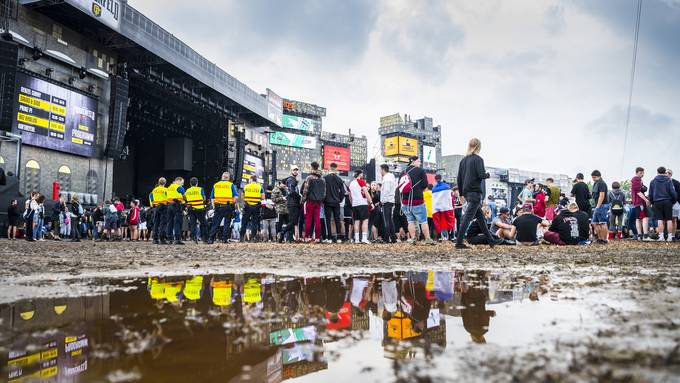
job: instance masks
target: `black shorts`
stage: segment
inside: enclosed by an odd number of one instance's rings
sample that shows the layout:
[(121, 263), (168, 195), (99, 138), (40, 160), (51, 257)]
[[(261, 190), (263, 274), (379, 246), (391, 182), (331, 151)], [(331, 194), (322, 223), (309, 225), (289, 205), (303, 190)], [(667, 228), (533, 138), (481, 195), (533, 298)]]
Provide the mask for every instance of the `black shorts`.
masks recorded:
[(363, 206), (358, 206), (352, 207), (353, 217), (355, 221), (361, 221), (365, 220), (369, 218), (369, 210), (367, 205), (361, 205)]
[(295, 223), (299, 221), (300, 215), (300, 205), (296, 204), (292, 204), (287, 206), (288, 208), (288, 212), (289, 222), (291, 223)]
[(654, 203), (653, 207), (654, 211), (654, 218), (657, 220), (668, 221), (672, 220), (672, 212), (673, 202), (669, 200), (665, 200), (663, 201), (659, 201)]

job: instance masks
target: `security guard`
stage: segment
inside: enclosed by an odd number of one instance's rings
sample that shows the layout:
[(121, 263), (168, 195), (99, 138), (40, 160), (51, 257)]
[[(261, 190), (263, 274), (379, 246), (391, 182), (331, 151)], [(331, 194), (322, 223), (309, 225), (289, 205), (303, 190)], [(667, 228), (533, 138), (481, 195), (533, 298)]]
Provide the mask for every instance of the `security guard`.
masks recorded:
[(165, 233), (166, 235), (167, 217), (167, 188), (165, 187), (167, 180), (163, 177), (159, 178), (157, 186), (152, 191), (149, 196), (150, 205), (154, 208), (153, 219), (153, 244), (166, 244)]
[(196, 234), (196, 225), (198, 221), (200, 232), (200, 236), (203, 242), (207, 242), (207, 235), (205, 207), (205, 194), (203, 188), (197, 186), (198, 180), (195, 176), (190, 179), (191, 187), (186, 190), (185, 197), (188, 205), (189, 223), (189, 228), (191, 236), (197, 244), (198, 242), (198, 237)]
[(175, 245), (185, 245), (181, 240), (182, 230), (183, 210), (185, 199), (185, 190), (183, 186), (185, 180), (181, 177), (177, 177), (173, 183), (167, 188), (167, 198), (168, 202), (167, 213), (168, 221), (166, 234), (169, 242), (173, 240)]
[[(242, 219), (240, 235), (242, 239), (250, 240), (250, 236), (256, 235), (259, 230), (261, 204), (265, 197), (264, 187), (259, 183), (256, 175), (252, 175), (250, 178), (250, 182), (244, 187), (244, 207)], [(245, 236), (247, 229), (249, 236)]]
[(234, 208), (238, 195), (236, 187), (230, 180), (230, 172), (224, 172), (221, 177), (221, 180), (214, 184), (210, 197), (214, 210), (213, 219), (209, 235), (208, 244), (213, 244), (222, 219), (224, 219), (224, 223), (222, 237), (222, 242), (227, 243), (228, 233), (232, 217), (234, 213)]

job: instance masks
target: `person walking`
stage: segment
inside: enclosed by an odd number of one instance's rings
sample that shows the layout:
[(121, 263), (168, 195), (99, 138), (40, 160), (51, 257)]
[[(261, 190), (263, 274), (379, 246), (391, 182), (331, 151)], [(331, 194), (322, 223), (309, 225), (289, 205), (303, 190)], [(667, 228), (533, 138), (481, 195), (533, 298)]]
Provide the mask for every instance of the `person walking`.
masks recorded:
[(659, 236), (658, 240), (661, 241), (665, 240), (669, 241), (673, 241), (674, 235), (671, 231), (672, 227), (672, 208), (678, 197), (671, 178), (666, 173), (666, 168), (662, 166), (657, 169), (657, 176), (650, 182), (649, 191), (649, 198), (652, 204), (659, 228), (658, 232)]
[(212, 224), (208, 238), (208, 244), (212, 244), (216, 240), (217, 232), (223, 220), (224, 222), (222, 233), (222, 241), (227, 244), (230, 223), (235, 212), (235, 204), (239, 195), (236, 186), (230, 181), (230, 173), (225, 171), (221, 176), (221, 180), (214, 184), (210, 197), (214, 213), (212, 220)]
[(315, 236), (314, 241), (319, 244), (321, 240), (321, 230), (320, 213), (321, 205), (326, 196), (326, 185), (319, 169), (319, 164), (316, 162), (311, 162), (311, 173), (304, 182), (302, 194), (302, 198), (305, 221), (305, 227), (304, 238), (306, 242), (312, 241), (311, 234), (312, 225), (314, 225)]
[(330, 163), (330, 172), (323, 177), (326, 189), (324, 203), (324, 207), (326, 226), (326, 231), (331, 237), (333, 243), (337, 243), (339, 239), (341, 242), (344, 235), (341, 232), (342, 213), (340, 205), (344, 199), (345, 193), (345, 188), (343, 180), (337, 174), (337, 163)]
[(382, 179), (382, 187), (380, 195), (380, 202), (383, 208), (383, 218), (385, 230), (384, 238), (383, 238), (386, 243), (397, 243), (395, 224), (393, 217), (394, 215), (395, 199), (395, 195), (397, 187), (397, 182), (395, 176), (389, 170), (389, 166), (386, 164), (382, 164), (380, 168)]
[[(466, 156), (461, 161), (458, 171), (457, 184), (465, 198), (466, 204), (459, 232), (456, 239), (456, 243), (455, 247), (458, 249), (470, 249), (472, 248), (462, 243), (466, 232), (472, 220), (476, 218), (480, 222), (485, 222), (485, 218), (481, 210), (482, 198), (482, 182), (490, 177), (490, 173), (486, 172), (483, 159), (479, 155), (481, 148), (481, 141), (476, 138), (472, 138), (469, 142)], [(494, 238), (486, 225), (481, 225), (483, 233), (487, 238), (490, 246), (492, 247), (498, 244), (502, 243), (502, 239)]]

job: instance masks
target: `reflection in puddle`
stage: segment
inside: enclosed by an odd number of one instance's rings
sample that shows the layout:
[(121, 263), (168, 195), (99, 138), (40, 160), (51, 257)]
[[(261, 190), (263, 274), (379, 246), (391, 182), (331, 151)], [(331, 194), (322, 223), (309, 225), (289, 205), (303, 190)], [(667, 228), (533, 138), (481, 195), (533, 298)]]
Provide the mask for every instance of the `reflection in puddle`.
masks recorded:
[[(547, 299), (548, 279), (546, 275), (523, 276), (477, 271), (428, 272), (424, 271), (326, 277), (298, 278), (258, 274), (204, 275), (181, 277), (152, 276), (145, 280), (123, 281), (96, 281), (100, 284), (129, 287), (104, 294), (72, 298), (26, 300), (0, 306), (0, 334), (3, 381), (118, 381), (122, 380), (272, 382), (299, 377), (312, 381), (344, 381), (354, 377), (369, 377), (373, 380), (393, 380), (410, 376), (409, 363), (414, 360), (427, 361), (440, 355), (446, 348), (485, 342), (514, 345), (523, 340), (502, 335), (508, 332), (521, 332), (528, 340), (552, 319), (539, 306), (557, 304)], [(502, 323), (502, 312), (515, 323)], [(503, 331), (496, 334), (493, 330), (496, 320)], [(522, 305), (522, 317), (512, 310)]]

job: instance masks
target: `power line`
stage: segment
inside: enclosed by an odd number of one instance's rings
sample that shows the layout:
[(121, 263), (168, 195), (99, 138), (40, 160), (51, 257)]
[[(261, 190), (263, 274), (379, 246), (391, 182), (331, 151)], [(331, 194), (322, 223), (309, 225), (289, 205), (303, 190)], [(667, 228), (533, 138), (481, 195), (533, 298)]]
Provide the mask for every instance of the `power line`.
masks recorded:
[(634, 44), (629, 88), (627, 112), (624, 133), (624, 139), (621, 166), (621, 175), (624, 175), (624, 165), (626, 149), (627, 145), (631, 111), (632, 105), (632, 101), (636, 68), (636, 63), (638, 47), (639, 34), (641, 14), (642, 4), (642, 0), (638, 0), (637, 7), (636, 21), (635, 25)]

